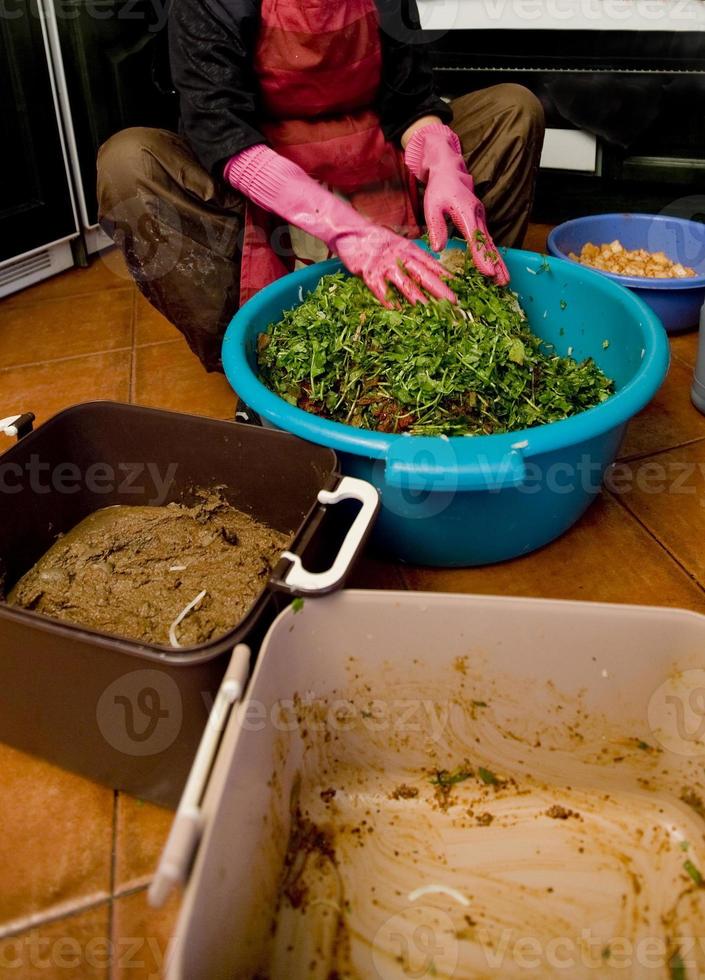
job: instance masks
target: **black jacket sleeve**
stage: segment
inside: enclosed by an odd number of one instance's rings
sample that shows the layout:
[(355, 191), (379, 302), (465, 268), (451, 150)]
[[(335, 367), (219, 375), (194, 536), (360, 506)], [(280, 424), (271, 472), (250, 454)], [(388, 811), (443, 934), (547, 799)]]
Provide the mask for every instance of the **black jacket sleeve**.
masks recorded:
[(172, 78), (179, 94), (182, 129), (200, 162), (214, 176), (221, 177), (224, 165), (230, 157), (253, 145), (267, 141), (257, 129), (257, 88), (252, 65), (260, 8), (259, 0), (173, 0), (169, 20), (169, 43)]
[(416, 0), (377, 0), (380, 23), (383, 60), (382, 86), (378, 98), (378, 108), (384, 133), (389, 141), (398, 141), (406, 129), (415, 121), (425, 115), (437, 115), (446, 123), (451, 121), (453, 114), (450, 106), (439, 97), (435, 87), (431, 61), (421, 31)]

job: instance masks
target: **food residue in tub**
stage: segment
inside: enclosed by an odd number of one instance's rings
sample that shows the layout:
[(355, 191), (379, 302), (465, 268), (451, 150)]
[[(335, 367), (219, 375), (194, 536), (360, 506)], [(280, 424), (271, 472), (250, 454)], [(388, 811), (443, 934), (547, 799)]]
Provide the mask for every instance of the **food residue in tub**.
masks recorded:
[(393, 790), (390, 795), (390, 799), (410, 799), (418, 797), (419, 793), (419, 789), (408, 785), (404, 783), (402, 783)]
[[(398, 731), (389, 715), (386, 729), (368, 709), (375, 688), (355, 671), (359, 695), (295, 703), (303, 749), (287, 857), (264, 977), (287, 980), (291, 977), (402, 980), (411, 976), (471, 980), (489, 977), (518, 978), (527, 974), (523, 937), (533, 936), (534, 976), (580, 978), (642, 976), (625, 968), (625, 949), (652, 949), (653, 977), (700, 975), (674, 972), (683, 962), (705, 971), (705, 950), (688, 948), (687, 937), (701, 935), (705, 922), (705, 890), (700, 869), (705, 867), (702, 773), (691, 760), (677, 760), (682, 770), (666, 771), (660, 751), (640, 736), (631, 735), (580, 703), (569, 711), (567, 699), (548, 683), (553, 702), (542, 719), (526, 717), (526, 696), (512, 714), (499, 691), (477, 691), (478, 677), (453, 667), (447, 690), (395, 687), (394, 697), (416, 699), (413, 735)], [(551, 958), (556, 939), (561, 938), (561, 955)], [(490, 706), (478, 713), (473, 701)]]
[(288, 546), (291, 536), (272, 529), (233, 507), (218, 489), (195, 489), (191, 503), (173, 503), (163, 506), (114, 506), (95, 511), (58, 540), (14, 586), (7, 599), (8, 603), (112, 635), (127, 637), (144, 643), (188, 647), (216, 639), (238, 623), (259, 594), (280, 554)]
[(570, 818), (582, 819), (580, 814), (578, 812), (558, 804), (554, 804), (546, 811), (546, 815), (552, 819), (566, 820)]

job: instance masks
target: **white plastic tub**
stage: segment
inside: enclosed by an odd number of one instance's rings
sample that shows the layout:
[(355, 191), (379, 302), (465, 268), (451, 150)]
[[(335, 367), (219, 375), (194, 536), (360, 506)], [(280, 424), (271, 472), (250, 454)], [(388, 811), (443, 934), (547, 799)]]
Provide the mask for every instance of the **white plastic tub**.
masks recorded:
[[(167, 975), (171, 978), (287, 978), (526, 977), (697, 977), (705, 967), (705, 890), (697, 879), (705, 869), (705, 721), (705, 617), (677, 610), (521, 599), (350, 591), (281, 613), (264, 642), (245, 700), (229, 719), (200, 809), (186, 815), (203, 833), (185, 894)], [(172, 838), (153, 896), (189, 862), (183, 823)], [(306, 846), (287, 850), (293, 822)]]

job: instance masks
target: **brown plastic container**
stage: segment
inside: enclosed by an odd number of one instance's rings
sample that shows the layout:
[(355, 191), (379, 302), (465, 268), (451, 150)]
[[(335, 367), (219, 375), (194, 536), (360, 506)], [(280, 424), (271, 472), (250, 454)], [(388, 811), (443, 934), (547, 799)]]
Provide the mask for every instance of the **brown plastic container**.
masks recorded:
[[(300, 557), (309, 571), (327, 567), (341, 537), (342, 508), (319, 504), (319, 492), (340, 489), (341, 480), (334, 452), (277, 432), (240, 424), (101, 401), (64, 410), (0, 456), (0, 580), (6, 592), (62, 534), (97, 509), (115, 504), (163, 504), (188, 498), (193, 487), (222, 485), (230, 503), (280, 531), (292, 532), (291, 559), (283, 558), (252, 608), (230, 633), (211, 643), (178, 651), (106, 635), (0, 603), (0, 688), (4, 694), (0, 716), (0, 740), (106, 784), (161, 804), (176, 805), (230, 655), (236, 643), (245, 642), (255, 651), (265, 631), (293, 593), (316, 591), (316, 584), (300, 590), (285, 583)], [(362, 510), (355, 519), (356, 533), (344, 533), (349, 568), (363, 543), (374, 514), (368, 511), (360, 526)], [(324, 592), (338, 586), (346, 577), (338, 555), (338, 576), (321, 576)]]

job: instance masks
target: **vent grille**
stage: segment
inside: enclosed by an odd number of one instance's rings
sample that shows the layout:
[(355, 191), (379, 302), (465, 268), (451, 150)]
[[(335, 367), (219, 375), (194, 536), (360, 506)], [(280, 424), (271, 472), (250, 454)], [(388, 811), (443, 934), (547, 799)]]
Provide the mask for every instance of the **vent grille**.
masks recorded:
[(8, 264), (0, 268), (0, 289), (51, 267), (52, 261), (50, 251), (46, 250)]

